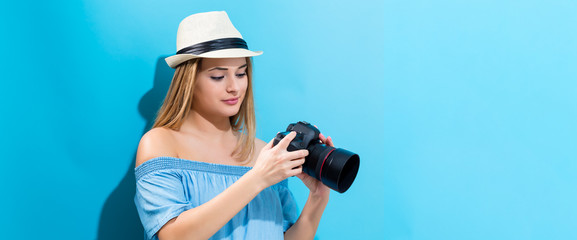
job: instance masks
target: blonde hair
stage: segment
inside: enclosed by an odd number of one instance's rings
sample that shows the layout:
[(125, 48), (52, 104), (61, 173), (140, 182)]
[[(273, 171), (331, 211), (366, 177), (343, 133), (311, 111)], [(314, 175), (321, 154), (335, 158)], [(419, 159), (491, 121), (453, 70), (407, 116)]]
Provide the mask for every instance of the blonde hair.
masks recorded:
[[(200, 66), (202, 62), (202, 58), (197, 58), (185, 62), (177, 66), (171, 83), (169, 89), (162, 105), (157, 114), (153, 127), (164, 127), (178, 131), (183, 123), (184, 119), (190, 111), (192, 107), (192, 102), (197, 73), (200, 71)], [(238, 113), (229, 118), (233, 131), (240, 132), (240, 138), (233, 152), (233, 157), (240, 161), (248, 160), (254, 150), (255, 130), (256, 123), (252, 87), (252, 64), (251, 59), (246, 57), (247, 67), (246, 71), (248, 80), (248, 84), (246, 92)]]

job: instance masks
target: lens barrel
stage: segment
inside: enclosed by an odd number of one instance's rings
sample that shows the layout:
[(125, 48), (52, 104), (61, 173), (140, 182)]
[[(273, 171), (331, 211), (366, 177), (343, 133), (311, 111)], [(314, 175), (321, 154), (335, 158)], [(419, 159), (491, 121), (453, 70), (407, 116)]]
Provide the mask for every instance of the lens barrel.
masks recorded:
[(309, 154), (303, 166), (303, 171), (309, 175), (319, 180), (325, 185), (338, 192), (343, 193), (349, 189), (356, 177), (359, 168), (360, 160), (358, 155), (345, 149), (331, 147), (324, 144), (316, 144), (309, 147)]

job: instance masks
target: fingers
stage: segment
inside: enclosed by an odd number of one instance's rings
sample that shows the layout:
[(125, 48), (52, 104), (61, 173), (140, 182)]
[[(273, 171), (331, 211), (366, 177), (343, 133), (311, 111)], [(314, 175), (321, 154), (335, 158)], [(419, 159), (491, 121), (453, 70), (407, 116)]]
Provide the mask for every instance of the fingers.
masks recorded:
[(334, 147), (334, 145), (331, 137), (329, 136), (330, 137), (325, 137), (321, 132), (319, 135), (320, 140), (325, 144), (329, 146)]
[(295, 137), (296, 136), (296, 132), (292, 131), (282, 139), (279, 142), (276, 146), (277, 148), (281, 149), (286, 150), (290, 143)]
[(289, 164), (290, 164), (292, 169), (293, 168), (300, 166), (305, 163), (305, 158), (303, 157), (304, 158), (299, 158), (291, 160)]
[(301, 178), (302, 172), (303, 174), (302, 165), (301, 165), (299, 166), (298, 166), (294, 168), (290, 171), (290, 175), (292, 176), (296, 176), (300, 178)]
[[(323, 143), (329, 146), (334, 147), (334, 145), (331, 137), (329, 136), (330, 137), (326, 137), (321, 133), (319, 133), (319, 137), (322, 143)], [(315, 124), (314, 126), (318, 129), (318, 128)]]
[(329, 146), (334, 147), (334, 144), (331, 137), (329, 136), (326, 140), (326, 142), (325, 143)]
[(271, 149), (273, 146), (274, 142), (274, 138), (270, 140), (263, 148), (264, 149)]
[(287, 158), (292, 159), (298, 159), (302, 158), (304, 159), (309, 154), (308, 150), (304, 149), (302, 150), (300, 150), (289, 152), (286, 153)]

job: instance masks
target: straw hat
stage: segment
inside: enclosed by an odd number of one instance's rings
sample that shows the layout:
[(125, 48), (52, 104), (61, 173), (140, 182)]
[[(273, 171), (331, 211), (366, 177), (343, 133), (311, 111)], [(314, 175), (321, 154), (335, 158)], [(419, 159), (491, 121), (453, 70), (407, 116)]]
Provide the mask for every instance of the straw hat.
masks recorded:
[(194, 14), (187, 17), (180, 23), (177, 34), (177, 54), (164, 59), (170, 67), (174, 68), (185, 61), (196, 58), (226, 58), (249, 57), (261, 55), (263, 51), (249, 51), (246, 43), (239, 32), (232, 24), (226, 12), (222, 11), (210, 12)]

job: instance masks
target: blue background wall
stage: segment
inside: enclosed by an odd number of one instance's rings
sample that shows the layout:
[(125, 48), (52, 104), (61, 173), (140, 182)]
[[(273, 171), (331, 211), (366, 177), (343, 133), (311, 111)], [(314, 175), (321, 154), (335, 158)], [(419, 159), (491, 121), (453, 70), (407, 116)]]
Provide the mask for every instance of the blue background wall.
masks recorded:
[[(210, 3), (186, 1), (115, 1), (3, 2), (0, 11), (0, 53), (1, 152), (0, 163), (0, 231), (5, 239), (141, 239), (143, 233), (131, 199), (134, 193), (133, 164), (138, 140), (148, 127), (166, 91), (172, 72), (162, 59), (174, 52), (177, 24), (191, 13), (225, 9), (252, 49), (266, 52), (255, 59), (255, 88), (257, 105), (258, 137), (267, 141), (290, 122), (306, 120), (316, 124), (340, 146), (360, 153), (362, 162), (359, 176), (347, 194), (333, 193), (318, 231), (317, 239), (577, 239), (577, 26), (577, 4), (573, 1), (443, 1), (291, 1), (287, 2), (255, 1), (214, 1)], [(301, 207), (306, 199), (307, 190), (296, 178), (289, 182)]]

